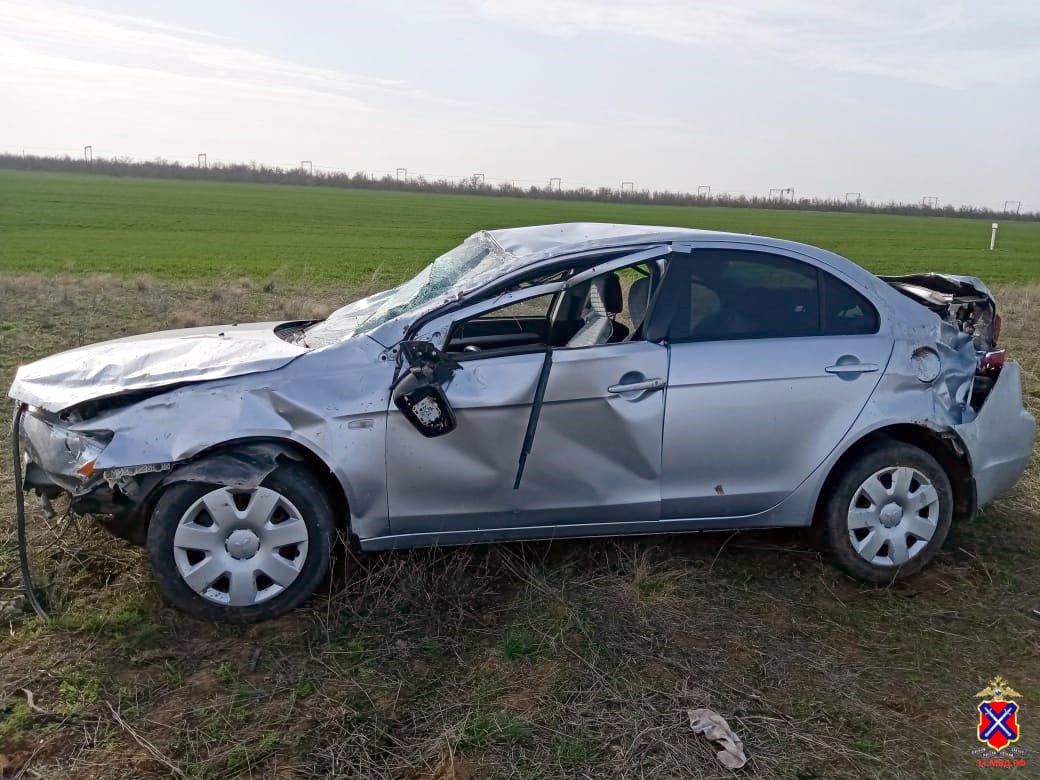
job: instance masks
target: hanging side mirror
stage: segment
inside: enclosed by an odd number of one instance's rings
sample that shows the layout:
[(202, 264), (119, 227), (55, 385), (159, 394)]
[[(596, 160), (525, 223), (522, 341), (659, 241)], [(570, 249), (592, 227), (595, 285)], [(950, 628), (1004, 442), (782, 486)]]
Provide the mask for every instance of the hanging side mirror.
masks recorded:
[(457, 427), (456, 416), (442, 386), (462, 366), (428, 342), (406, 341), (400, 345), (400, 354), (409, 367), (395, 386), (392, 394), (394, 403), (410, 423), (423, 435), (430, 438), (447, 434)]
[(430, 438), (446, 434), (458, 427), (455, 415), (442, 387), (435, 384), (425, 384), (409, 387), (414, 384), (414, 377), (408, 377), (394, 393), (394, 403), (414, 427), (423, 435)]

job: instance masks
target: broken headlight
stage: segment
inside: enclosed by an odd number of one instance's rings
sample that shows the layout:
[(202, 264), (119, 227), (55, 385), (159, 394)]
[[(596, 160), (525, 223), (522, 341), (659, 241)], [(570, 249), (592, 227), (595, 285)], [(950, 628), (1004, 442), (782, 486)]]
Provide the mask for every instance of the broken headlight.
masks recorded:
[(44, 418), (39, 412), (31, 412), (22, 418), (22, 443), (30, 460), (48, 473), (70, 477), (87, 478), (93, 475), (94, 462), (112, 439), (112, 433), (107, 431), (76, 431), (65, 427), (56, 420)]

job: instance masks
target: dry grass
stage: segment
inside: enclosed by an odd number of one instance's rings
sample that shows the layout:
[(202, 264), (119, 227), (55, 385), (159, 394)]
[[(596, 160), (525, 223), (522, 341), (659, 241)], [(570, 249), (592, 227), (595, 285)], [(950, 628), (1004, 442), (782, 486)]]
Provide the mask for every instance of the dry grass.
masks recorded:
[[(54, 619), (49, 625), (21, 615), (0, 638), (0, 766), (42, 777), (357, 777), (390, 778), (724, 777), (711, 747), (690, 733), (683, 716), (688, 707), (710, 707), (722, 713), (743, 739), (751, 760), (741, 777), (949, 777), (974, 773), (974, 694), (993, 674), (1002, 673), (1022, 693), (1025, 712), (1040, 705), (1040, 470), (1034, 465), (1017, 491), (972, 523), (956, 528), (938, 562), (917, 579), (891, 588), (864, 587), (842, 575), (792, 534), (774, 532), (591, 542), (544, 543), (348, 556), (309, 607), (266, 625), (230, 628), (197, 622), (161, 604), (141, 553), (83, 522), (46, 522), (34, 512), (34, 560), (45, 581)], [(310, 290), (246, 281), (219, 289), (144, 280), (0, 278), (0, 382), (8, 384), (15, 364), (82, 342), (163, 327), (225, 321), (316, 316), (354, 291)], [(1023, 364), (1028, 404), (1040, 413), (1040, 287), (1001, 289), (1006, 344)], [(0, 589), (16, 589), (9, 464), (0, 465)], [(1040, 762), (1040, 729), (1027, 713), (1019, 746)]]

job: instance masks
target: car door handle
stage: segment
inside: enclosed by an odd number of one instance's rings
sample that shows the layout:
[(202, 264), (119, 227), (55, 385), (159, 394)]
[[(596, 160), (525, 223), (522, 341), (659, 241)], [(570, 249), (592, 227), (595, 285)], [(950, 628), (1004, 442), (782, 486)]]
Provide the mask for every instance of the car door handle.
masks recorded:
[(612, 385), (607, 388), (607, 392), (613, 394), (619, 394), (640, 391), (651, 391), (660, 389), (665, 386), (665, 380), (658, 378), (647, 379), (647, 380), (630, 383), (618, 384)]
[(876, 372), (880, 368), (878, 364), (868, 363), (849, 363), (845, 364), (838, 364), (826, 367), (825, 372), (833, 374), (856, 374)]

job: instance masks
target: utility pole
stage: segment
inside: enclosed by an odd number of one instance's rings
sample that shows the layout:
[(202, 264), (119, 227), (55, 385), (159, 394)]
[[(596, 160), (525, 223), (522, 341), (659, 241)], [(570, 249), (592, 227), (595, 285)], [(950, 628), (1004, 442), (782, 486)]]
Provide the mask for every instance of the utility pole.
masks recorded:
[(92, 161), (92, 145), (85, 145), (84, 148), (84, 159), (89, 162)]
[(861, 194), (860, 192), (847, 192), (845, 195), (845, 204), (849, 206), (850, 200), (854, 195), (854, 201), (855, 205), (860, 205), (862, 201)]
[(308, 160), (303, 160), (300, 164), (301, 169), (306, 169), (310, 175), (313, 175), (313, 165), (312, 161)]
[(396, 170), (396, 179), (399, 181), (407, 181), (408, 175), (407, 168), (403, 167), (398, 167)]
[(549, 179), (548, 186), (548, 190), (551, 191), (561, 192), (561, 177), (554, 177)]
[[(1017, 200), (1009, 200), (1005, 201), (1004, 208), (1004, 213), (1013, 213), (1018, 214), (1020, 213), (1021, 201)], [(1014, 210), (1012, 211), (1012, 206)]]
[(634, 182), (630, 181), (623, 181), (621, 184), (621, 193), (634, 193)]
[(202, 168), (208, 168), (208, 162), (206, 153), (199, 153), (197, 156), (197, 167)]
[(472, 179), (474, 186), (479, 187), (484, 186), (485, 180), (485, 173), (475, 173), (472, 175)]
[(697, 191), (698, 197), (710, 197), (712, 190), (711, 185), (699, 185)]
[(939, 200), (938, 196), (923, 196), (922, 201), (922, 206), (926, 208), (937, 208)]

